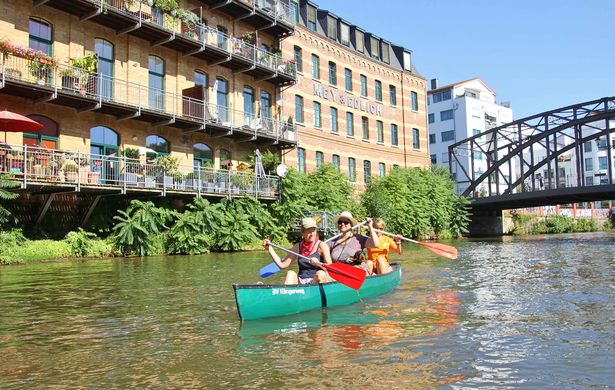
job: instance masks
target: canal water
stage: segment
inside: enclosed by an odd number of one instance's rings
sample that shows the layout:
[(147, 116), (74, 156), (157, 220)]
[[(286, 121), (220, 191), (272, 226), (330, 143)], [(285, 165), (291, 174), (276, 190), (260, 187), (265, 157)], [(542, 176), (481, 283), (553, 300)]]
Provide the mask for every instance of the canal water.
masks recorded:
[[(615, 234), (599, 233), (456, 242), (460, 252), (457, 262), (438, 258), (426, 249), (405, 244), (402, 284), (393, 293), (350, 306), (275, 319), (241, 323), (238, 319), (231, 284), (259, 282), (258, 269), (269, 262), (265, 252), (62, 262), (0, 268), (0, 389), (43, 388), (210, 388), (402, 388), (614, 388), (615, 384)], [(266, 281), (281, 281), (282, 273)]]

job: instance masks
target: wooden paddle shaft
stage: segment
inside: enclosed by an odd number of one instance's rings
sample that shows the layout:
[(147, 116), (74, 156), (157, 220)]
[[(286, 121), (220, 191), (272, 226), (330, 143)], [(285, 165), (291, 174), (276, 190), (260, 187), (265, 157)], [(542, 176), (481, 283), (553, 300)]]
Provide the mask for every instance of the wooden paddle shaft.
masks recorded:
[[(342, 232), (324, 241), (326, 243), (334, 240), (340, 237), (347, 232)], [(353, 230), (362, 226), (366, 224), (367, 222), (368, 221), (364, 221), (350, 228)]]
[[(378, 229), (374, 229), (376, 232), (380, 232), (391, 237), (396, 237), (399, 235), (392, 233), (388, 232)], [(420, 242), (401, 236), (400, 237), (401, 239), (407, 241), (418, 244)]]

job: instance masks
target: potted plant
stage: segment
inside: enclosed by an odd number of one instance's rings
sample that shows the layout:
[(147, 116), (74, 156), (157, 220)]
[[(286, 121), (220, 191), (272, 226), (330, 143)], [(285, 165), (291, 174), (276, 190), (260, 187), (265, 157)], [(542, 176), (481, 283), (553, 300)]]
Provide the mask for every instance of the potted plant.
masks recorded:
[(66, 160), (62, 169), (63, 169), (65, 177), (65, 181), (68, 182), (77, 182), (78, 167), (77, 163), (73, 160), (71, 159), (67, 159), (69, 160)]
[(90, 76), (97, 72), (98, 58), (97, 53), (90, 53), (82, 57), (73, 57), (69, 60), (73, 67), (73, 68), (63, 70), (62, 78), (63, 88), (64, 86), (65, 76), (67, 79), (72, 79), (75, 87), (74, 89), (78, 89), (81, 94), (85, 94), (89, 84), (87, 83), (91, 80)]
[(156, 179), (157, 183), (162, 185), (164, 188), (173, 187), (173, 176), (177, 171), (179, 166), (179, 162), (177, 158), (172, 156), (167, 155), (165, 156), (158, 156), (152, 161), (154, 166), (154, 171), (156, 174)]
[(256, 41), (255, 34), (254, 32), (246, 32), (241, 36), (241, 40), (242, 40), (246, 43), (253, 45), (255, 45)]

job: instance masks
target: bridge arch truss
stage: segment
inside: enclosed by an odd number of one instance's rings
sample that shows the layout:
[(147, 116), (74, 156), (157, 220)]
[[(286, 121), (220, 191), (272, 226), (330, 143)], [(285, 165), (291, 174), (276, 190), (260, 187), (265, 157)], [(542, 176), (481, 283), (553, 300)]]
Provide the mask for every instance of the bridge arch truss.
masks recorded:
[[(606, 97), (600, 99), (556, 109), (507, 123), (453, 144), (449, 148), (449, 170), (456, 173), (456, 180), (463, 190), (462, 195), (475, 198), (544, 190), (551, 190), (567, 187), (582, 187), (586, 185), (585, 177), (588, 171), (585, 166), (585, 159), (588, 154), (586, 143), (594, 141), (598, 149), (606, 150), (608, 165), (599, 172), (601, 184), (614, 184), (613, 153), (615, 153), (615, 138), (612, 134), (615, 130), (615, 97)], [(486, 161), (486, 170), (477, 170), (478, 161)], [(569, 175), (566, 172), (562, 167), (568, 167)]]

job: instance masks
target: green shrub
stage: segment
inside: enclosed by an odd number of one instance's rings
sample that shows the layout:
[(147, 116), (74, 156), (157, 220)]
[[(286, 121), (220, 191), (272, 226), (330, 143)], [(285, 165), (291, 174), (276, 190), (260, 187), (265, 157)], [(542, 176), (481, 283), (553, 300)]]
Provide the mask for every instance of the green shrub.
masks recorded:
[(574, 230), (576, 232), (594, 232), (598, 230), (598, 225), (596, 220), (589, 218), (578, 218), (580, 219), (576, 219)]

